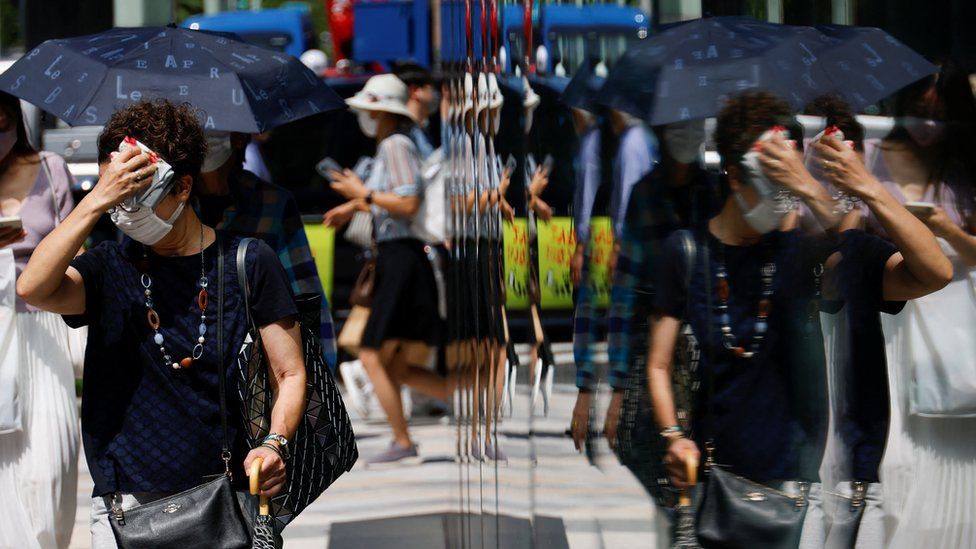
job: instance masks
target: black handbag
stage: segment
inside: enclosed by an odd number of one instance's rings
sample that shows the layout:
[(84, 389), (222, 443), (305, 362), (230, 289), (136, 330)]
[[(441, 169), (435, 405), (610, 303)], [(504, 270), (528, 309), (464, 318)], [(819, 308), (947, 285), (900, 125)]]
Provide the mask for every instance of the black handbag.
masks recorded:
[(792, 495), (734, 474), (719, 466), (706, 463), (708, 477), (697, 514), (697, 535), (699, 544), (704, 548), (743, 548), (788, 549), (798, 547), (807, 507), (805, 492), (801, 490), (801, 495)]
[[(289, 454), (285, 462), (288, 473), (284, 490), (270, 501), (275, 528), (279, 532), (320, 495), (342, 474), (352, 469), (359, 455), (351, 421), (334, 378), (324, 358), (319, 337), (321, 295), (303, 294), (296, 297), (306, 373), (306, 400), (301, 420), (293, 440), (289, 442)], [(256, 239), (246, 238), (239, 243), (236, 259), (237, 274), (248, 316), (250, 331), (238, 355), (238, 393), (246, 421), (245, 438), (252, 447), (259, 445), (269, 432), (273, 395), (268, 376), (268, 367), (259, 332), (250, 314), (248, 282), (246, 272), (247, 246)]]
[[(218, 375), (222, 434), (222, 447), (221, 458), (224, 462), (225, 470), (219, 477), (188, 490), (137, 507), (123, 512), (120, 502), (113, 500), (110, 523), (118, 545), (122, 549), (243, 549), (252, 547), (249, 531), (231, 484), (230, 461), (232, 457), (227, 434), (227, 419), (225, 375)], [(223, 365), (223, 331), (224, 259), (222, 243), (218, 235), (217, 363)]]
[[(798, 547), (807, 508), (806, 483), (800, 483), (800, 495), (793, 495), (733, 474), (721, 466), (714, 463), (713, 455), (714, 447), (707, 442), (706, 451), (705, 472), (707, 479), (696, 510), (696, 531), (699, 544), (704, 548), (747, 549), (761, 547), (765, 549), (792, 549)], [(712, 302), (710, 257), (707, 236), (704, 240), (704, 275), (707, 282), (706, 295), (706, 307), (709, 317), (707, 326), (711, 326)], [(706, 417), (713, 415), (714, 378), (710, 367), (708, 371)], [(705, 345), (712, 365), (713, 346), (706, 340)]]

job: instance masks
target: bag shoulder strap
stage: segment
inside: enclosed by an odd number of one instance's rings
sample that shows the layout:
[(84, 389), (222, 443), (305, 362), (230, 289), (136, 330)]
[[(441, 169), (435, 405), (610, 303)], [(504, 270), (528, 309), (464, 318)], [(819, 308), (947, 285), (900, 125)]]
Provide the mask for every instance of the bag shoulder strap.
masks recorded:
[(689, 290), (691, 278), (693, 274), (697, 251), (697, 245), (694, 236), (690, 230), (679, 230), (684, 259), (683, 283), (686, 294)]
[(44, 173), (51, 193), (54, 218), (56, 228), (62, 220), (60, 216), (60, 208), (58, 207), (57, 194), (54, 185), (51, 171), (47, 161), (47, 155), (42, 151), (38, 153), (40, 161), (41, 167)]
[(257, 330), (251, 314), (249, 288), (246, 269), (246, 261), (247, 249), (252, 242), (257, 242), (257, 238), (247, 237), (241, 240), (238, 246), (236, 257), (237, 278), (244, 300), (245, 310), (249, 324), (255, 337), (257, 337)]
[(221, 458), (225, 465), (225, 473), (230, 477), (230, 461), (232, 457), (228, 437), (226, 391), (226, 371), (224, 357), (224, 336), (223, 331), (224, 309), (224, 255), (223, 242), (218, 231), (216, 237), (218, 258), (217, 259), (218, 282), (217, 315), (217, 369), (219, 393), (219, 400), (221, 412), (222, 444)]

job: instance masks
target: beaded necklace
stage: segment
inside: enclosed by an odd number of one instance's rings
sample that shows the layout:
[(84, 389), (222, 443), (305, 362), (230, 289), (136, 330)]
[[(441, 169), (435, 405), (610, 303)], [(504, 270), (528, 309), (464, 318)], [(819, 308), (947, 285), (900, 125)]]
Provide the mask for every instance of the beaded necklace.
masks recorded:
[(178, 362), (173, 360), (165, 345), (165, 338), (160, 331), (160, 318), (154, 307), (152, 288), (153, 280), (149, 270), (148, 252), (147, 247), (143, 248), (143, 257), (139, 264), (139, 268), (142, 273), (141, 278), (141, 283), (144, 289), (145, 299), (144, 305), (147, 309), (147, 320), (150, 327), (153, 331), (153, 341), (157, 345), (164, 360), (164, 364), (176, 370), (189, 368), (193, 363), (202, 357), (207, 332), (206, 321), (206, 313), (209, 302), (207, 290), (209, 283), (205, 268), (204, 237), (203, 225), (201, 223), (200, 246), (201, 274), (197, 285), (200, 289), (197, 298), (197, 305), (201, 312), (197, 343), (192, 349), (191, 356), (183, 358)]
[[(756, 317), (753, 336), (749, 349), (737, 344), (737, 338), (732, 332), (728, 302), (730, 290), (725, 262), (725, 246), (719, 241), (716, 278), (717, 284), (718, 303), (717, 307), (723, 347), (738, 357), (748, 359), (756, 356), (768, 330), (768, 318), (772, 308), (773, 282), (777, 271), (770, 244), (766, 244), (766, 260), (761, 268), (762, 283), (760, 300), (756, 308)], [(825, 267), (819, 262), (813, 269), (814, 281), (814, 295), (807, 307), (808, 316), (805, 328), (805, 334), (808, 338), (817, 328), (816, 320), (820, 310), (822, 279)]]
[(752, 358), (756, 355), (768, 329), (768, 317), (772, 307), (773, 283), (776, 272), (776, 265), (772, 258), (770, 246), (767, 242), (767, 258), (761, 269), (762, 282), (761, 297), (756, 309), (756, 316), (752, 341), (748, 350), (743, 346), (738, 344), (737, 338), (733, 333), (730, 325), (731, 321), (728, 305), (730, 290), (725, 262), (725, 245), (719, 242), (716, 274), (718, 303), (717, 308), (723, 346), (737, 357), (744, 358)]

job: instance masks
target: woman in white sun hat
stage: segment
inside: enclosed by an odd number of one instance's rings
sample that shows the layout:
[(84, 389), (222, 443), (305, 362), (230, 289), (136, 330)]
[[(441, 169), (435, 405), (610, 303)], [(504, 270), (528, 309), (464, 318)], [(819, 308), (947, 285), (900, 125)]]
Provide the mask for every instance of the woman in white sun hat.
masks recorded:
[[(423, 199), (424, 189), (419, 152), (408, 132), (416, 122), (407, 106), (408, 87), (393, 74), (370, 77), (363, 89), (346, 102), (357, 115), (359, 126), (364, 134), (376, 140), (377, 152), (370, 174), (365, 182), (350, 170), (332, 173), (332, 188), (349, 200), (325, 214), (325, 224), (335, 226), (347, 224), (355, 211), (371, 211), (377, 248), (376, 280), (370, 316), (363, 334), (359, 358), (373, 383), (374, 389), (393, 431), (394, 440), (385, 451), (369, 460), (369, 464), (384, 464), (418, 459), (417, 447), (410, 438), (400, 396), (400, 385), (404, 382), (406, 351), (433, 347), (439, 343), (442, 328), (438, 310), (438, 296), (434, 276), (426, 255), (424, 243), (413, 235), (410, 225)], [(415, 356), (408, 363), (417, 363)]]

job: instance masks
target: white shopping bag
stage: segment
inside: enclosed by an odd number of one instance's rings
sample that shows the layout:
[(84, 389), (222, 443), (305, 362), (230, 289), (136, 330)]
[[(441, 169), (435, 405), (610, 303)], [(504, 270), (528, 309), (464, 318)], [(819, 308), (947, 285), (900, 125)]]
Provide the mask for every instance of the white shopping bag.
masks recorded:
[(0, 434), (21, 430), (21, 407), (18, 398), (20, 360), (21, 356), (16, 314), (16, 270), (12, 249), (0, 249)]
[(905, 311), (905, 339), (903, 343), (914, 366), (909, 393), (909, 412), (914, 415), (936, 417), (976, 417), (976, 314), (976, 287), (974, 283), (974, 272), (960, 261), (957, 255), (943, 240), (939, 239), (955, 267), (955, 278), (945, 289), (913, 301)]

